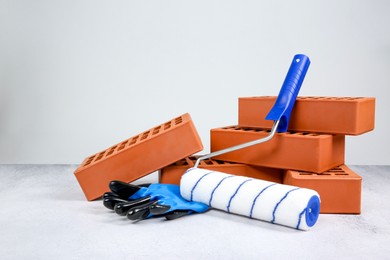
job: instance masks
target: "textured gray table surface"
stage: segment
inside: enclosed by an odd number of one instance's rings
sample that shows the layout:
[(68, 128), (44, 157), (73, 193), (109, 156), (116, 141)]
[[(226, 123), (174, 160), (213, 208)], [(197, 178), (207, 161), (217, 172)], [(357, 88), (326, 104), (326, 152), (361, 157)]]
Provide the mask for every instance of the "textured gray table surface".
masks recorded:
[[(329, 215), (321, 214), (317, 223), (310, 231), (300, 231), (215, 210), (211, 210), (206, 213), (184, 217), (173, 221), (154, 219), (133, 223), (104, 208), (101, 201), (87, 202), (73, 174), (77, 165), (0, 165), (0, 189), (2, 193), (2, 203), (0, 213), (0, 259), (150, 259), (289, 259), (327, 259), (331, 258), (344, 259), (390, 259), (390, 166), (350, 166), (350, 168), (363, 177), (362, 208), (362, 215)], [(157, 174), (152, 174), (137, 182), (157, 182)]]

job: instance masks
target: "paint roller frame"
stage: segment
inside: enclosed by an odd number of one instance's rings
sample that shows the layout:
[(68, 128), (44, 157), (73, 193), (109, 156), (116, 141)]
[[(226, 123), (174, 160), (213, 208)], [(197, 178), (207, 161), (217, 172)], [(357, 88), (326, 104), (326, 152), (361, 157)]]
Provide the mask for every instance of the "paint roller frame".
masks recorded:
[(274, 123), (269, 135), (263, 138), (255, 140), (210, 153), (200, 157), (197, 159), (193, 168), (198, 168), (200, 161), (204, 160), (227, 153), (266, 142), (272, 139), (276, 132), (282, 133), (287, 131), (291, 113), (300, 89), (310, 64), (310, 60), (305, 54), (296, 54), (293, 59), (281, 89), (274, 105), (266, 117), (266, 120), (274, 120)]
[[(310, 64), (310, 61), (308, 57), (302, 54), (295, 55), (290, 67), (275, 104), (266, 117), (266, 120), (274, 120), (274, 123), (269, 135), (263, 138), (234, 146), (224, 149), (199, 157), (194, 166), (186, 171), (181, 180), (181, 186), (184, 177), (192, 170), (196, 169), (201, 161), (219, 155), (265, 142), (271, 140), (276, 131), (282, 133), (287, 131), (290, 115), (299, 91), (307, 71)], [(313, 190), (308, 190), (314, 192), (307, 203), (305, 208), (299, 213), (299, 220), (296, 228), (299, 229), (306, 230), (314, 225), (318, 219), (320, 208), (320, 201), (318, 195), (318, 193)], [(298, 189), (303, 190), (296, 187), (285, 194), (276, 205), (272, 212), (273, 218), (271, 223), (275, 223), (294, 227), (289, 224), (281, 222), (275, 222), (275, 212), (283, 199), (285, 199), (290, 192)], [(195, 188), (204, 177), (212, 173), (212, 172), (207, 172), (198, 179), (191, 190), (191, 196), (189, 200), (192, 201), (193, 192)], [(232, 199), (237, 193), (238, 189), (246, 182), (253, 179), (248, 179), (241, 183), (229, 201), (228, 208), (229, 213), (229, 206)], [(306, 227), (300, 227), (301, 223), (301, 219), (303, 214), (305, 215), (305, 223)], [(219, 181), (217, 185), (213, 190), (211, 194), (213, 194), (216, 189), (228, 176)], [(256, 197), (252, 205), (253, 208), (255, 201), (262, 192), (270, 186), (266, 186)], [(180, 191), (183, 197), (187, 196), (189, 194), (183, 195), (183, 190)]]

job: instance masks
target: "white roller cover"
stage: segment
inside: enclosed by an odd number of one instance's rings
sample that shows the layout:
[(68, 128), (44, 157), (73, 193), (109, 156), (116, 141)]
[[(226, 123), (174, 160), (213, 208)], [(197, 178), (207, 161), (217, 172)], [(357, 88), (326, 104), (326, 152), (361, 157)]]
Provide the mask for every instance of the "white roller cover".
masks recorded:
[(191, 168), (182, 176), (180, 187), (181, 194), (186, 200), (204, 203), (214, 208), (260, 220), (266, 221), (291, 227), (302, 230), (307, 230), (315, 224), (318, 218), (320, 209), (320, 202), (319, 195), (316, 191), (309, 189), (275, 183), (256, 179), (197, 168)]

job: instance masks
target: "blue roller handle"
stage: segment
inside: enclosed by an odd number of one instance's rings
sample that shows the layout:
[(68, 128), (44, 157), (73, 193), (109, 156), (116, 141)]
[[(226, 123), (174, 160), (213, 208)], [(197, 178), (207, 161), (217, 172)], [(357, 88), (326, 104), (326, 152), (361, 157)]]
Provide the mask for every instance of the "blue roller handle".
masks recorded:
[(305, 76), (310, 64), (309, 58), (305, 55), (301, 54), (294, 55), (294, 57), (281, 89), (274, 105), (266, 117), (266, 120), (280, 120), (277, 130), (279, 132), (286, 132), (288, 128), (289, 121), (291, 112), (295, 103), (296, 99)]

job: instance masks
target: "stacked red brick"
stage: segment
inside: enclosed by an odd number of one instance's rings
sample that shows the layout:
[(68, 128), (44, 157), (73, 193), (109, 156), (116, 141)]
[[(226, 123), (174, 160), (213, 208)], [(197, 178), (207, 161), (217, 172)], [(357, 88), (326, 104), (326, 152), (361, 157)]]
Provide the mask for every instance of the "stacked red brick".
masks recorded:
[[(289, 131), (285, 133), (277, 133), (271, 141), (258, 145), (221, 155), (199, 166), (209, 169), (230, 173), (236, 170), (237, 174), (278, 182), (278, 177), (283, 171), (283, 178), (279, 181), (291, 185), (314, 189), (318, 191), (322, 199), (321, 213), (342, 213), (359, 214), (361, 209), (361, 186), (362, 178), (344, 165), (345, 135), (359, 135), (374, 129), (375, 103), (375, 98), (347, 97), (298, 97), (290, 118)], [(277, 97), (250, 97), (248, 98), (239, 98), (239, 106), (238, 125), (211, 129), (211, 151), (212, 152), (267, 136), (273, 123), (264, 119)], [(193, 164), (193, 160), (186, 158), (184, 165), (179, 162), (161, 170), (160, 181), (167, 183), (178, 183), (180, 174), (186, 171), (178, 168), (190, 168)], [(246, 172), (246, 166), (251, 168), (250, 173)]]

